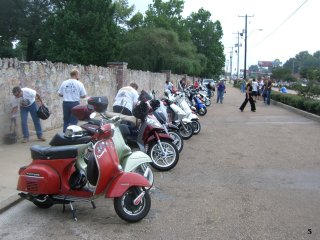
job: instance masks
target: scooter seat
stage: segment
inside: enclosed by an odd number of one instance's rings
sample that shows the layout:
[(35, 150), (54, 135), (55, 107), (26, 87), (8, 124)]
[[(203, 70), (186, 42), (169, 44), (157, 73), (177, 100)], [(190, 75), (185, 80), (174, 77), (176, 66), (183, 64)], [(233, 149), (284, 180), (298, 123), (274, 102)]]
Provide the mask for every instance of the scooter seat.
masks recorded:
[(45, 146), (35, 145), (31, 147), (31, 155), (32, 159), (37, 160), (65, 159), (70, 158), (76, 158), (78, 153), (78, 148), (74, 146), (53, 146), (55, 147), (49, 146)]

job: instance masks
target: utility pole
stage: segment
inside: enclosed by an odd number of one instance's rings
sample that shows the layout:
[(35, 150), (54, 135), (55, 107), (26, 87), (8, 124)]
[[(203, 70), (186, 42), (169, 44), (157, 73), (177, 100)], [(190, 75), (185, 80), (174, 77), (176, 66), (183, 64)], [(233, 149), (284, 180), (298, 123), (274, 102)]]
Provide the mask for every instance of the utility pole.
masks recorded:
[(245, 31), (244, 29), (245, 33), (245, 47), (244, 62), (244, 78), (246, 81), (246, 71), (247, 73), (246, 69), (247, 53), (247, 18), (249, 17), (253, 17), (253, 14), (252, 16), (248, 16), (247, 14), (244, 16), (237, 16), (240, 17), (245, 17)]
[(232, 66), (233, 52), (233, 46), (231, 47), (230, 56), (230, 82), (232, 79)]
[(237, 81), (239, 78), (239, 46), (240, 48), (239, 43), (239, 34), (240, 36), (239, 30), (237, 33), (233, 33), (233, 34), (237, 34)]

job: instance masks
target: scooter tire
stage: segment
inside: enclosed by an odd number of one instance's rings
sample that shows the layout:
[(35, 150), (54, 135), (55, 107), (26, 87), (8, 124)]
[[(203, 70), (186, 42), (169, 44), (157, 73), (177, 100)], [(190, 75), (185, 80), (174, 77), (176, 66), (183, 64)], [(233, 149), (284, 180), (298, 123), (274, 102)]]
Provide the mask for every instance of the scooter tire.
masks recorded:
[[(179, 152), (175, 145), (171, 140), (165, 139), (161, 139), (161, 143), (163, 148), (166, 150), (173, 151), (168, 153), (174, 154), (173, 155), (173, 159), (168, 164), (168, 159), (164, 159), (167, 161), (161, 161), (161, 154), (163, 154), (159, 148), (158, 143), (155, 141), (151, 143), (148, 147), (148, 149), (147, 153), (150, 157), (152, 161), (150, 164), (152, 167), (159, 171), (168, 171), (175, 167), (178, 162), (179, 158)], [(158, 157), (158, 159), (155, 158)]]
[(114, 198), (114, 208), (118, 216), (122, 219), (128, 222), (137, 222), (143, 219), (148, 213), (151, 207), (151, 199), (148, 191), (145, 191), (145, 193), (140, 202), (137, 206), (133, 202), (136, 197), (141, 193), (141, 190), (139, 190), (139, 187), (131, 187), (120, 197)]
[(207, 107), (211, 105), (211, 101), (208, 97), (205, 102), (205, 104)]
[(193, 128), (191, 123), (186, 123), (188, 124), (185, 124), (186, 129), (187, 127), (187, 133), (185, 130), (182, 124), (181, 124), (178, 126), (180, 135), (181, 135), (184, 140), (190, 139), (193, 136), (194, 132)]
[(199, 121), (197, 120), (192, 120), (192, 124), (191, 122), (194, 132), (195, 135), (199, 133), (200, 133), (201, 129), (201, 125)]
[(207, 109), (205, 108), (201, 108), (203, 109), (200, 109), (196, 112), (201, 116), (205, 116), (207, 112)]
[(169, 131), (169, 135), (173, 138), (174, 141), (173, 142), (177, 148), (179, 152), (179, 154), (182, 150), (184, 145), (183, 138), (179, 132), (177, 131)]

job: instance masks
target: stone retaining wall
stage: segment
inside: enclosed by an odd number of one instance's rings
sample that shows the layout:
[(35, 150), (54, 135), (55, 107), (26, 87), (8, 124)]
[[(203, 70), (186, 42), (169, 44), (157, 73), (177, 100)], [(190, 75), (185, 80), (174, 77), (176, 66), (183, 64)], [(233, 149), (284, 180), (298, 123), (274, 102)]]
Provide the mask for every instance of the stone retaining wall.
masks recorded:
[[(80, 74), (80, 80), (84, 85), (89, 96), (107, 95), (110, 102), (108, 109), (111, 110), (112, 103), (118, 89), (132, 82), (136, 82), (139, 87), (139, 91), (143, 89), (149, 91), (154, 89), (158, 91), (159, 95), (163, 93), (163, 86), (166, 79), (170, 79), (175, 85), (183, 76), (172, 74), (168, 70), (161, 73), (146, 72), (127, 69), (127, 64), (122, 62), (108, 63), (106, 67), (75, 65), (60, 63), (53, 63), (48, 61), (42, 62), (22, 62), (15, 59), (0, 59), (0, 137), (9, 132), (10, 122), (10, 118), (11, 102), (14, 97), (11, 92), (14, 86), (28, 87), (37, 91), (41, 96), (44, 102), (49, 108), (52, 113), (49, 119), (41, 122), (44, 131), (62, 127), (63, 120), (62, 109), (62, 98), (58, 97), (57, 91), (63, 81), (69, 78), (70, 71), (75, 68), (79, 70)], [(35, 134), (31, 117), (28, 121), (31, 136)], [(17, 133), (21, 138), (20, 119), (18, 115), (17, 126), (18, 126)], [(195, 79), (186, 77), (191, 81)], [(82, 103), (87, 103), (83, 99)]]

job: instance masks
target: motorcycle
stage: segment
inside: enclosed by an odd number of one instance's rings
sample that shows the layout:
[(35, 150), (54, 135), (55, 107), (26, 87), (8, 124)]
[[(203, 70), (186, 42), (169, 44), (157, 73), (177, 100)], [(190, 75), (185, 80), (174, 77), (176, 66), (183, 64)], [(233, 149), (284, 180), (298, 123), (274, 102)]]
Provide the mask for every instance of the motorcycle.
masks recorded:
[(190, 120), (191, 120), (191, 124), (193, 128), (194, 132), (195, 135), (201, 132), (201, 125), (199, 121), (199, 117), (195, 114), (193, 112), (189, 106), (186, 98), (184, 94), (185, 93), (180, 92), (179, 94), (178, 92), (174, 98), (175, 103), (186, 113), (186, 118)]
[(63, 210), (65, 210), (65, 204), (69, 204), (75, 221), (77, 221), (76, 211), (72, 203), (79, 201), (84, 201), (91, 202), (93, 208), (95, 208), (94, 199), (102, 195), (107, 198), (113, 198), (115, 211), (119, 217), (128, 222), (137, 222), (144, 218), (149, 212), (151, 205), (151, 200), (149, 192), (146, 188), (150, 187), (150, 183), (143, 177), (136, 173), (128, 172), (124, 172), (119, 162), (114, 143), (112, 140), (114, 126), (111, 124), (105, 124), (98, 128), (93, 137), (96, 141), (93, 147), (93, 152), (88, 160), (88, 165), (86, 173), (77, 162), (78, 148), (74, 146), (65, 146), (49, 147), (36, 145), (31, 147), (32, 162), (27, 166), (21, 167), (19, 171), (19, 178), (17, 186), (17, 190), (21, 191), (18, 195), (32, 202), (40, 208), (49, 208), (55, 204), (63, 204)]
[[(138, 128), (130, 126), (127, 124), (122, 124), (120, 128), (122, 134), (127, 144), (131, 147), (138, 147), (141, 151), (145, 151), (150, 157), (152, 161), (150, 164), (154, 168), (160, 171), (167, 171), (175, 167), (178, 162), (179, 158), (179, 152), (173, 142), (173, 139), (168, 135), (163, 127), (156, 118), (150, 111), (150, 106), (145, 102), (141, 101), (133, 110), (133, 114), (135, 118), (141, 121)], [(109, 112), (104, 113), (105, 117), (110, 118), (116, 116), (120, 116), (121, 119), (121, 114), (117, 113)]]
[(195, 89), (189, 89), (191, 88), (187, 89), (186, 93), (189, 99), (193, 104), (196, 109), (197, 113), (201, 116), (202, 116), (206, 115), (207, 111), (206, 105), (202, 103), (202, 102), (197, 95), (198, 95), (197, 90)]
[[(173, 142), (177, 148), (179, 152), (179, 154), (182, 150), (184, 145), (183, 138), (180, 134), (179, 132), (179, 128), (175, 125), (168, 122), (167, 123), (167, 118), (165, 112), (166, 110), (164, 106), (159, 100), (151, 100), (150, 104), (153, 110), (153, 114), (162, 125), (165, 130), (166, 133), (170, 135), (173, 140)], [(163, 105), (162, 107), (159, 106)]]
[(191, 138), (194, 134), (194, 130), (192, 125), (192, 121), (190, 119), (186, 118), (186, 112), (184, 111), (178, 106), (174, 103), (174, 98), (173, 100), (172, 96), (167, 93), (165, 93), (166, 97), (162, 99), (163, 104), (167, 107), (168, 119), (168, 123), (172, 123), (178, 127), (180, 135), (182, 136), (182, 138), (186, 140)]
[[(88, 99), (88, 105), (78, 105), (72, 109), (72, 113), (78, 120), (87, 121), (79, 127), (74, 125), (68, 126), (65, 134), (61, 133), (57, 133), (52, 139), (49, 144), (52, 146), (59, 146), (83, 144), (91, 143), (94, 144), (94, 139), (91, 138), (102, 123), (112, 123), (114, 126), (114, 133), (112, 139), (114, 143), (120, 163), (120, 164), (125, 172), (135, 172), (143, 176), (153, 185), (154, 181), (153, 173), (149, 165), (152, 161), (148, 155), (143, 152), (139, 151), (132, 152), (130, 147), (125, 142), (120, 130), (120, 124), (122, 120), (118, 117), (114, 117), (110, 119), (106, 120), (105, 119), (101, 120), (93, 119), (92, 112), (91, 106), (92, 107), (97, 110), (97, 113), (102, 114), (104, 109), (99, 109), (96, 102), (96, 97), (92, 97)], [(78, 155), (86, 157), (92, 151), (92, 147), (85, 148), (86, 152)], [(82, 164), (82, 168), (86, 169), (86, 160), (79, 160)], [(107, 97), (101, 97), (107, 106), (108, 102)], [(132, 120), (126, 116), (125, 120)], [(91, 114), (91, 120), (89, 117)]]

